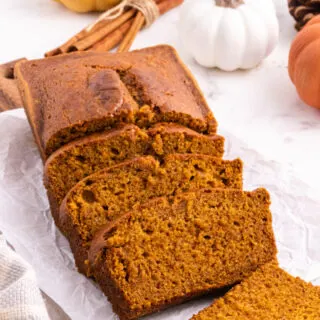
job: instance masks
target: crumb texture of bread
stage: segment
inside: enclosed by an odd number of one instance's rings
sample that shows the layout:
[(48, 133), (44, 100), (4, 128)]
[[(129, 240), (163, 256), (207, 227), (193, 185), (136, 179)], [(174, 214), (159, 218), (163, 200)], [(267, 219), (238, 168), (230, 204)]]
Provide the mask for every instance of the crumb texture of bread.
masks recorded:
[(80, 271), (86, 273), (83, 264), (87, 258), (84, 247), (88, 248), (95, 233), (103, 226), (113, 221), (125, 212), (131, 210), (134, 205), (147, 201), (151, 198), (170, 195), (202, 188), (223, 188), (242, 189), (242, 161), (237, 159), (230, 161), (203, 155), (172, 154), (165, 157), (161, 163), (151, 156), (137, 158), (99, 172), (81, 181), (68, 193), (63, 202), (60, 209), (59, 224), (63, 232), (70, 241), (71, 247), (74, 253), (77, 264)]
[(90, 249), (89, 259), (96, 280), (113, 305), (114, 310), (122, 320), (137, 319), (142, 316), (206, 293), (240, 282), (260, 266), (276, 258), (276, 249), (271, 216), (269, 209), (270, 199), (266, 190), (260, 189), (253, 192), (244, 192), (239, 190), (213, 189), (180, 194), (172, 198), (168, 197), (157, 198), (134, 209), (100, 231), (95, 238)]
[(193, 317), (192, 320), (284, 320), (320, 320), (320, 288), (312, 285), (290, 275), (278, 267), (278, 263), (274, 261), (269, 263), (262, 267), (251, 276), (226, 294), (224, 297), (217, 300), (212, 305)]
[(45, 169), (44, 181), (51, 199), (50, 203), (54, 202), (59, 206), (69, 190), (78, 182), (90, 175), (100, 170), (116, 165), (123, 161), (146, 155), (152, 155), (160, 159), (169, 154), (179, 153), (180, 154), (202, 154), (222, 158), (224, 150), (224, 138), (216, 135), (204, 135), (179, 125), (171, 123), (160, 123), (147, 130), (141, 129), (134, 125), (125, 125), (119, 128), (107, 132), (90, 135), (84, 138), (79, 139), (64, 146), (50, 156), (46, 162)]
[(16, 73), (26, 112), (41, 153), (44, 159), (68, 142), (92, 133), (110, 129), (115, 127), (120, 123), (134, 123), (141, 127), (146, 127), (159, 122), (174, 122), (204, 133), (215, 133), (217, 124), (194, 78), (179, 58), (175, 50), (169, 46), (163, 45), (131, 52), (115, 54), (111, 53), (79, 52), (45, 59), (22, 62), (16, 66)]

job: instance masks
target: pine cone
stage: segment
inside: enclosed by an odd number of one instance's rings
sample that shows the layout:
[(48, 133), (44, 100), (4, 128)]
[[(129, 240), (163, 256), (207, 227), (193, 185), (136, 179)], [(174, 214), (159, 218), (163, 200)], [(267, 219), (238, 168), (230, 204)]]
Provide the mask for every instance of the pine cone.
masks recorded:
[(301, 30), (314, 16), (320, 14), (320, 0), (288, 0), (289, 9), (290, 13), (294, 18), (297, 22), (295, 26), (297, 30)]

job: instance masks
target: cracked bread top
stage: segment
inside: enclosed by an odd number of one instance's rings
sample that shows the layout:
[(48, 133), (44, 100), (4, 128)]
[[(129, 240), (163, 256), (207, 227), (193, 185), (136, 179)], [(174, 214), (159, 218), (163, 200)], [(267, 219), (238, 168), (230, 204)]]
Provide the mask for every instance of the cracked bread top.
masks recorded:
[(16, 68), (16, 73), (26, 112), (42, 155), (44, 159), (53, 152), (66, 143), (90, 133), (112, 128), (121, 122), (134, 123), (141, 127), (145, 127), (158, 122), (176, 122), (203, 133), (214, 133), (216, 129), (216, 122), (196, 82), (190, 73), (180, 60), (175, 50), (169, 46), (158, 46), (128, 53), (115, 54), (111, 53), (79, 52), (56, 57), (19, 63)]

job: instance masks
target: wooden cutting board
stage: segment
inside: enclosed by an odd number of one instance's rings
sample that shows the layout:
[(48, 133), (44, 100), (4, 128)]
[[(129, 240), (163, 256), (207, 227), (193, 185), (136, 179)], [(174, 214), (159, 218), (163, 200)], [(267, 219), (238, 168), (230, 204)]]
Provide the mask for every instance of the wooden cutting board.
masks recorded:
[(0, 112), (8, 110), (22, 107), (22, 102), (14, 75), (14, 67), (16, 63), (26, 59), (21, 59), (13, 61), (0, 65)]

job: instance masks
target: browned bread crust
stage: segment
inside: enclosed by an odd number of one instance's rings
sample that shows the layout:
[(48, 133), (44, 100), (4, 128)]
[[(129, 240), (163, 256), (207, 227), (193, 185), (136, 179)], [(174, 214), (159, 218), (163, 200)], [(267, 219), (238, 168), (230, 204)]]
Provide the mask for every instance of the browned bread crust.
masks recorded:
[(132, 124), (128, 124), (116, 129), (101, 133), (97, 133), (71, 142), (61, 148), (52, 154), (46, 162), (45, 167), (44, 182), (52, 201), (60, 205), (67, 192), (78, 182), (90, 175), (105, 168), (113, 166), (123, 161), (146, 155), (150, 155), (160, 158), (169, 154), (178, 153), (191, 154), (202, 154), (217, 157), (222, 157), (224, 150), (224, 137), (213, 135), (204, 135), (182, 126), (172, 123), (160, 123), (147, 130), (138, 127)]
[(180, 59), (172, 47), (163, 45), (132, 52), (115, 54), (107, 53), (79, 52), (56, 57), (19, 63), (16, 67), (16, 74), (28, 117), (41, 153), (44, 159), (63, 145), (75, 139), (91, 133), (112, 128), (122, 122), (135, 123), (140, 127), (145, 127), (158, 122), (176, 122), (203, 133), (215, 133), (217, 124), (195, 80)]
[(212, 305), (193, 317), (192, 320), (223, 320), (227, 319), (250, 320), (262, 320), (293, 319), (291, 320), (306, 319), (313, 320), (320, 319), (320, 288), (311, 285), (298, 278), (295, 278), (279, 268), (278, 263), (275, 261), (267, 264), (257, 270), (254, 274), (230, 291), (224, 297), (217, 300)]
[(240, 160), (229, 161), (203, 155), (182, 155), (176, 154), (165, 157), (162, 163), (150, 156), (138, 158), (99, 172), (79, 182), (67, 195), (62, 204), (58, 221), (59, 226), (69, 240), (79, 271), (83, 273), (88, 273), (87, 267), (85, 263), (87, 259), (87, 251), (94, 234), (104, 225), (115, 219), (138, 203), (142, 203), (154, 197), (164, 196), (201, 188), (227, 188), (242, 189), (242, 164)]
[(270, 200), (267, 190), (259, 189), (253, 192), (225, 189), (213, 189), (181, 194), (172, 198), (168, 197), (158, 198), (136, 207), (129, 213), (99, 231), (92, 242), (89, 254), (89, 259), (95, 278), (113, 306), (114, 310), (122, 320), (132, 320), (190, 299), (194, 297), (241, 281), (262, 265), (276, 258), (276, 247), (272, 227), (272, 218), (269, 210)]

